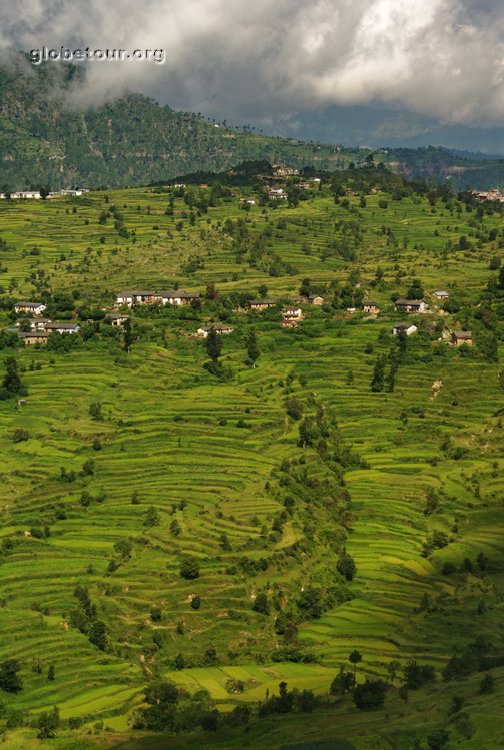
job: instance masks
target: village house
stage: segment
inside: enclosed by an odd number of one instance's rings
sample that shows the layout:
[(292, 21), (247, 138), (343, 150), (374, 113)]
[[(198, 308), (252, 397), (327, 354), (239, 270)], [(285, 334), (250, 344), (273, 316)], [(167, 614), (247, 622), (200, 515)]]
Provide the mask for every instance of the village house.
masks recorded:
[(294, 328), (298, 327), (302, 319), (298, 318), (283, 318), (280, 324), (282, 328)]
[(250, 197), (252, 198), (241, 198), (240, 200), (240, 204), (256, 205), (256, 198), (254, 197)]
[(50, 333), (56, 332), (61, 334), (65, 334), (67, 333), (72, 334), (77, 333), (80, 329), (79, 323), (72, 321), (50, 321), (45, 324), (45, 332)]
[(434, 291), (433, 296), (439, 301), (445, 300), (449, 299), (449, 293), (445, 291)]
[(297, 305), (303, 304), (307, 304), (308, 303), (308, 299), (307, 297), (302, 295), (297, 295), (299, 296), (295, 296), (292, 298), (292, 302)]
[(462, 331), (455, 331), (451, 333), (451, 344), (458, 347), (464, 345), (473, 346), (473, 337), (471, 331)]
[(25, 345), (46, 344), (48, 340), (48, 333), (44, 331), (31, 331), (29, 332), (18, 332), (19, 339), (23, 341)]
[(278, 164), (274, 164), (276, 165), (272, 165), (273, 175), (277, 177), (284, 177), (295, 176), (299, 174), (299, 170), (298, 169)]
[(401, 322), (394, 325), (392, 329), (393, 335), (397, 336), (403, 333), (408, 336), (409, 336), (417, 332), (417, 327), (413, 324)]
[(308, 302), (313, 305), (319, 306), (323, 305), (325, 301), (323, 297), (317, 294), (313, 294), (308, 297)]
[(417, 313), (425, 312), (427, 310), (427, 306), (424, 300), (416, 300), (398, 299), (395, 304), (396, 308), (396, 311), (400, 312)]
[(134, 304), (158, 304), (179, 306), (189, 304), (193, 301), (199, 299), (199, 294), (188, 292), (181, 290), (170, 290), (165, 292), (161, 292), (152, 290), (133, 290), (123, 292), (117, 295), (116, 302), (119, 305), (124, 305), (130, 307)]
[(47, 306), (40, 302), (32, 302), (20, 301), (15, 303), (14, 309), (17, 314), (22, 313), (27, 313), (31, 315), (39, 315), (45, 310)]
[(119, 313), (109, 312), (106, 316), (105, 320), (113, 326), (118, 327), (122, 327), (129, 318), (130, 316)]
[(294, 306), (287, 306), (282, 311), (282, 317), (285, 319), (295, 319), (299, 320), (304, 318), (303, 313), (300, 307)]
[(260, 311), (267, 309), (276, 305), (276, 301), (272, 299), (261, 299), (259, 300), (252, 300), (249, 304), (250, 309)]
[(377, 314), (379, 313), (379, 309), (377, 303), (373, 301), (367, 301), (363, 303), (363, 307), (362, 308), (364, 313), (371, 314)]
[(286, 192), (283, 188), (270, 188), (268, 191), (268, 196), (270, 200), (286, 200), (288, 196)]
[(40, 331), (44, 331), (47, 324), (51, 322), (49, 319), (43, 318), (21, 318), (16, 321), (15, 325), (17, 328), (28, 327), (33, 331), (37, 330)]
[(224, 335), (232, 333), (234, 329), (232, 326), (224, 324), (216, 324), (212, 326), (200, 327), (197, 331), (197, 335), (202, 337), (207, 338), (210, 331), (213, 328), (218, 335)]
[(31, 191), (22, 191), (18, 193), (18, 197), (22, 199), (37, 199), (35, 200), (41, 199), (41, 195), (39, 190), (35, 190)]

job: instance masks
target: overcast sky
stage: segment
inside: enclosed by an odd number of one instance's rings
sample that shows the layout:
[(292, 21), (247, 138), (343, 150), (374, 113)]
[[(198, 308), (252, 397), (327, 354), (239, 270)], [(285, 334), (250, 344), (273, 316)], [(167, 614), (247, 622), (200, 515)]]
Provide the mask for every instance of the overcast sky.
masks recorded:
[(504, 124), (504, 2), (500, 0), (252, 0), (39, 0), (18, 0), (14, 3), (3, 1), (0, 7), (0, 48), (32, 49), (42, 46), (88, 46), (96, 48), (165, 48), (167, 59), (163, 66), (152, 62), (95, 62), (89, 65), (88, 99), (96, 103), (130, 90), (143, 92), (177, 108), (228, 116), (240, 122), (257, 121), (332, 104), (398, 103), (423, 114), (432, 114), (448, 122)]

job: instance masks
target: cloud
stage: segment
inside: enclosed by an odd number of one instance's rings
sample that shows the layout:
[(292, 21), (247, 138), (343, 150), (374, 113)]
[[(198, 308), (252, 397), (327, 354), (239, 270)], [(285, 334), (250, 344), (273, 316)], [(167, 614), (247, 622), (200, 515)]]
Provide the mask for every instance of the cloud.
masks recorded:
[(259, 121), (333, 104), (361, 104), (379, 102), (401, 105), (420, 113), (433, 115), (446, 122), (499, 124), (504, 112), (504, 6), (497, 0), (292, 0), (142, 0), (117, 0), (113, 3), (91, 0), (83, 3), (67, 0), (19, 0), (18, 4), (3, 3), (0, 12), (0, 48), (76, 47), (166, 49), (166, 64), (150, 62), (89, 62), (85, 102), (99, 103), (128, 91), (140, 91), (178, 108), (228, 115), (234, 119)]

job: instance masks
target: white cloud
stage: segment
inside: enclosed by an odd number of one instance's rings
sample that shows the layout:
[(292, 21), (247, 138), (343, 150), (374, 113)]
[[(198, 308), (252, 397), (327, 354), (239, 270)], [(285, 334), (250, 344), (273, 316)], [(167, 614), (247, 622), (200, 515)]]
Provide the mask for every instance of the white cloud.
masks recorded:
[(165, 48), (167, 63), (89, 63), (88, 101), (99, 102), (128, 90), (141, 91), (178, 108), (226, 114), (240, 120), (261, 118), (324, 105), (380, 101), (394, 103), (449, 121), (498, 123), (504, 114), (504, 7), (496, 0), (286, 0), (145, 0), (88, 1), (84, 3), (66, 0), (20, 0), (17, 4), (3, 3), (0, 12), (0, 47), (33, 48), (62, 45), (119, 48)]

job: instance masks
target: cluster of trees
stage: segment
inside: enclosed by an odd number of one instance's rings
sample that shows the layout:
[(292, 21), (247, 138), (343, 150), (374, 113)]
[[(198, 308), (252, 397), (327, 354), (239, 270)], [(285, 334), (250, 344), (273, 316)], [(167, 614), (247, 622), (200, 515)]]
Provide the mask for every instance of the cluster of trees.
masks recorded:
[(215, 731), (221, 726), (239, 726), (247, 723), (252, 712), (249, 706), (238, 706), (227, 714), (223, 714), (218, 711), (206, 690), (199, 690), (191, 696), (171, 682), (153, 682), (146, 690), (144, 696), (145, 707), (140, 708), (135, 711), (133, 721), (133, 727), (137, 729), (168, 732), (175, 734), (193, 729), (199, 726), (208, 731)]
[(109, 646), (109, 640), (105, 623), (98, 619), (96, 605), (92, 604), (87, 587), (81, 586), (79, 583), (74, 590), (74, 597), (79, 601), (79, 606), (71, 610), (69, 614), (69, 618), (71, 625), (87, 636), (89, 641), (101, 651), (106, 651)]

